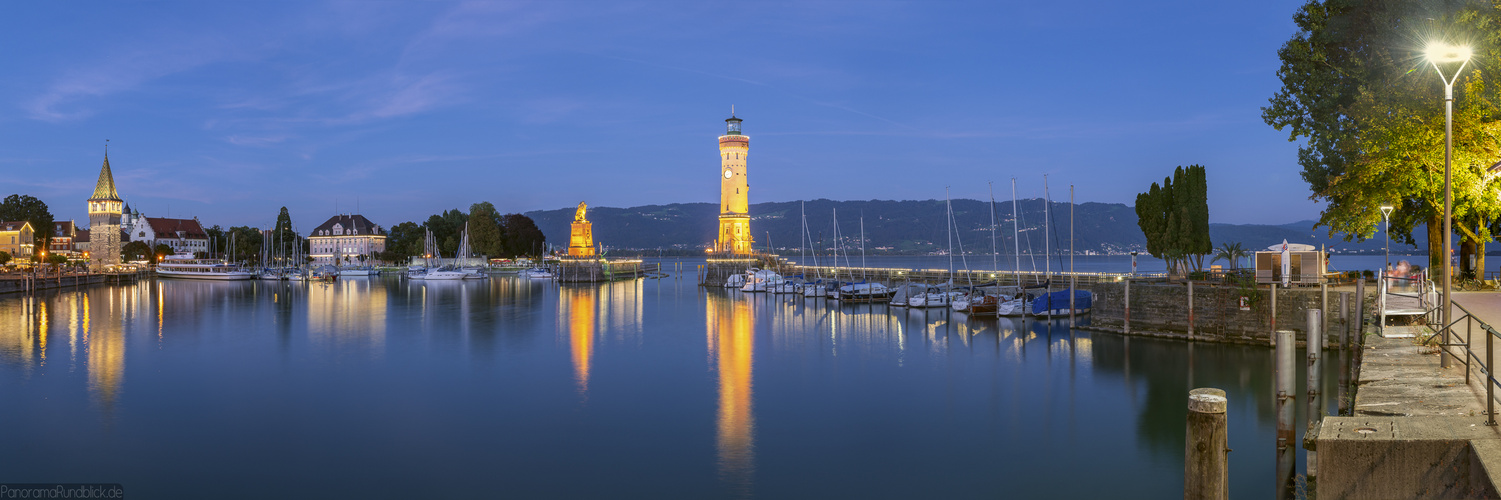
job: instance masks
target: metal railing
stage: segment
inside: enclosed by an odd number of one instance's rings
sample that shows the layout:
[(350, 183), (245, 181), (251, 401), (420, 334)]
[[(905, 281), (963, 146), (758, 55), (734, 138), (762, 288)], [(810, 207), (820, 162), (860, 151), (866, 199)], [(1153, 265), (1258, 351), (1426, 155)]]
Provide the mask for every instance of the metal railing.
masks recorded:
[[(1499, 384), (1491, 368), (1494, 364), (1494, 340), (1501, 335), (1496, 329), (1482, 321), (1461, 305), (1453, 302), (1453, 306), (1463, 313), (1423, 342), (1422, 344), (1439, 348), (1440, 356), (1451, 356), (1465, 365), (1465, 382), (1469, 385), (1472, 361), (1479, 364), (1480, 371), (1486, 376), (1486, 426), (1496, 426), (1495, 391)], [(1480, 359), (1473, 349), (1473, 333), (1477, 323), (1484, 333), (1484, 360)], [(1464, 341), (1460, 342), (1454, 328), (1461, 320), (1466, 323)], [(1451, 333), (1448, 343), (1434, 341), (1442, 339), (1445, 329)], [(1463, 347), (1463, 355), (1458, 355), (1451, 350), (1452, 347)]]
[[(1425, 317), (1429, 324), (1441, 322), (1438, 310), (1441, 306), (1439, 301), (1436, 287), (1432, 281), (1418, 278), (1389, 276), (1384, 276), (1379, 279), (1378, 288), (1378, 311), (1380, 323), (1380, 331), (1384, 333), (1389, 309), (1388, 297), (1393, 296), (1418, 299), (1418, 308), (1422, 311), (1420, 315)], [(1416, 289), (1413, 293), (1394, 292), (1390, 291), (1391, 283), (1409, 282), (1415, 285)]]

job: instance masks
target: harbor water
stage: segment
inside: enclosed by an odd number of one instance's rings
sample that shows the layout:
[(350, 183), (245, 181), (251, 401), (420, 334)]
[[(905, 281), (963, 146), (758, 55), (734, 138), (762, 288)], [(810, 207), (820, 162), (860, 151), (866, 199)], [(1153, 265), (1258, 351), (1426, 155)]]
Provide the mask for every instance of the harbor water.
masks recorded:
[[(421, 282), (392, 277), (342, 279), (332, 284), (243, 281), (146, 280), (133, 286), (100, 286), (0, 297), (0, 447), (0, 481), (119, 482), (133, 498), (620, 498), (1167, 498), (1182, 495), (1186, 395), (1192, 387), (1220, 387), (1229, 395), (1230, 485), (1235, 498), (1268, 498), (1273, 494), (1275, 423), (1271, 349), (1125, 337), (1067, 328), (1069, 322), (971, 318), (943, 310), (911, 310), (697, 287), (688, 276), (577, 286), (504, 277), (473, 281)], [(1334, 391), (1335, 362), (1324, 391)]]

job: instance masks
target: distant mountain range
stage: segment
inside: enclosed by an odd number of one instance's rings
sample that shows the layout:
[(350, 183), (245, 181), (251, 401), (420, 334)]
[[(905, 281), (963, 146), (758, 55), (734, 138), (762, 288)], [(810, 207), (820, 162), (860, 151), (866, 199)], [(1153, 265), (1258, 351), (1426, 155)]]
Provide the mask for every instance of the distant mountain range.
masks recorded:
[[(769, 202), (750, 205), (756, 248), (772, 245), (781, 253), (796, 252), (804, 239), (801, 213), (806, 213), (808, 234), (822, 253), (836, 246), (834, 216), (838, 216), (838, 240), (854, 253), (859, 251), (862, 222), (867, 253), (926, 254), (945, 251), (950, 247), (944, 200), (904, 201), (836, 201), (820, 199), (803, 202)], [(586, 216), (593, 224), (594, 242), (616, 250), (670, 250), (700, 252), (712, 244), (717, 228), (718, 206), (711, 203), (683, 203), (626, 208), (590, 207)], [(1085, 202), (1073, 206), (1075, 248), (1079, 253), (1114, 254), (1145, 250), (1145, 239), (1133, 208), (1123, 204)], [(998, 200), (995, 205), (995, 241), (1003, 253), (1011, 253), (1019, 245), (1023, 253), (1042, 253), (1046, 244), (1055, 250), (1068, 247), (1070, 204), (1056, 201), (1047, 207), (1051, 215), (1051, 242), (1044, 241), (1045, 202), (1038, 198), (1017, 201), (1021, 221), (1019, 236), (1014, 238), (1012, 202)], [(1313, 230), (1314, 220), (1278, 225), (1210, 224), (1211, 239), (1216, 246), (1226, 242), (1239, 242), (1249, 250), (1263, 249), (1283, 241), (1327, 246), (1337, 252), (1381, 252), (1385, 240), (1381, 236), (1362, 242), (1346, 242), (1324, 236), (1327, 230)], [(954, 246), (975, 254), (990, 253), (992, 244), (990, 203), (966, 198), (951, 201), (954, 214)], [(566, 245), (575, 207), (527, 212), (554, 246)], [(1413, 251), (1412, 247), (1393, 243), (1392, 251), (1402, 253)]]

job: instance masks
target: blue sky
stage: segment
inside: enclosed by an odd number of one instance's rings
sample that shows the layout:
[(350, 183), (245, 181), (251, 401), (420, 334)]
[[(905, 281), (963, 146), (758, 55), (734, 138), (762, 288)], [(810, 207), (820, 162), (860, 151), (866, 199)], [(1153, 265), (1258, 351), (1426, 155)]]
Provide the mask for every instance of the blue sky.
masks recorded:
[(596, 207), (717, 200), (717, 140), (733, 104), (752, 142), (749, 166), (753, 202), (805, 199), (932, 199), (950, 185), (953, 196), (983, 199), (990, 180), (1005, 199), (1013, 176), (1023, 197), (1041, 196), (1046, 173), (1056, 201), (1074, 184), (1080, 201), (1126, 202), (1181, 164), (1208, 166), (1212, 220), (1231, 223), (1283, 223), (1318, 217), (1296, 163), (1296, 144), (1261, 121), (1259, 109), (1278, 88), (1276, 49), (1295, 32), (1291, 17), (1301, 2), (600, 2), (356, 2), (41, 2), (8, 4), (0, 21), (0, 170), (0, 194), (25, 193), (42, 198), (58, 218), (86, 220), (84, 204), (97, 176), (105, 138), (121, 197), (150, 216), (198, 217), (207, 224), (268, 226), (284, 205), (303, 229), (355, 207), (384, 226), (487, 200), (506, 212), (569, 207), (583, 200)]

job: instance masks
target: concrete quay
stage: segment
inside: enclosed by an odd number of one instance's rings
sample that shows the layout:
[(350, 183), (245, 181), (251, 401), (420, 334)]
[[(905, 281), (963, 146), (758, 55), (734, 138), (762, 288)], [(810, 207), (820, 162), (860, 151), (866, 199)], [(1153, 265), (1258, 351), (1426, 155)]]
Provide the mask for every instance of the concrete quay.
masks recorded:
[[(1465, 364), (1451, 357), (1451, 368), (1441, 368), (1439, 350), (1410, 338), (1383, 338), (1371, 332), (1366, 338), (1351, 417), (1324, 417), (1314, 442), (1320, 458), (1316, 486), (1319, 499), (1368, 498), (1501, 498), (1493, 478), (1501, 478), (1501, 428), (1485, 425), (1485, 376), (1479, 364), (1471, 366), (1467, 383)], [(1454, 300), (1488, 324), (1501, 325), (1501, 293), (1455, 293)], [(1463, 321), (1454, 328), (1459, 336), (1482, 329), (1467, 330)], [(1483, 332), (1473, 337), (1477, 351), (1484, 348)], [(1452, 349), (1458, 357), (1465, 356), (1458, 348)]]

